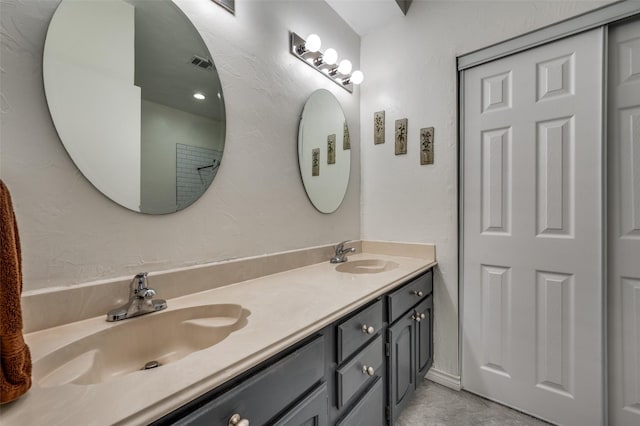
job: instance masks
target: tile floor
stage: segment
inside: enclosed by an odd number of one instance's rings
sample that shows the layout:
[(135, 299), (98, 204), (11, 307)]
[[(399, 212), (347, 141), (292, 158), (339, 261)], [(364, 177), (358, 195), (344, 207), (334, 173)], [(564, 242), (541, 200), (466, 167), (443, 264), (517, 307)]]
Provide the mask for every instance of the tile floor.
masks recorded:
[(467, 392), (463, 391), (458, 392), (425, 379), (418, 387), (407, 407), (396, 422), (396, 426), (476, 426), (480, 425), (511, 426), (549, 426), (550, 424)]

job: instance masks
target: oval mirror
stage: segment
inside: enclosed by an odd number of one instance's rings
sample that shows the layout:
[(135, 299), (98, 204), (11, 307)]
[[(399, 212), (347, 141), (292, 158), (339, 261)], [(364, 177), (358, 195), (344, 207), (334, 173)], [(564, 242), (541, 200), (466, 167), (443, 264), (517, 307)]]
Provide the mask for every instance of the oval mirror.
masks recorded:
[(324, 89), (314, 91), (305, 104), (300, 121), (298, 140), (298, 152), (300, 172), (307, 195), (314, 206), (322, 213), (332, 213), (339, 207), (345, 196), (349, 180), (350, 170), (350, 135), (344, 113), (339, 102), (332, 93)]
[(48, 28), (43, 57), (43, 74), (46, 97), (55, 127), (65, 148), (76, 165), (88, 180), (107, 197), (127, 208), (141, 213), (162, 214), (176, 212), (192, 204), (205, 192), (215, 177), (222, 157), (225, 139), (225, 108), (219, 76), (206, 45), (188, 18), (169, 0), (129, 0), (83, 1), (63, 0), (58, 7)]

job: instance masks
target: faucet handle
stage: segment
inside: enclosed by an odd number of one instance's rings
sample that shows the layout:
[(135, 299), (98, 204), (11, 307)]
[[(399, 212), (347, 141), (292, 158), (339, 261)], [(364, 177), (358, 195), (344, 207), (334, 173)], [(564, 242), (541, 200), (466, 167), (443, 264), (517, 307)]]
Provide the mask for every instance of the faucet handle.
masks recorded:
[(335, 248), (337, 253), (343, 250), (345, 244), (351, 242), (351, 240), (346, 240), (337, 244)]
[(133, 279), (131, 285), (132, 294), (136, 294), (140, 291), (148, 288), (147, 281), (148, 272), (143, 272), (136, 274)]
[(157, 295), (155, 294), (157, 294), (155, 290), (151, 288), (145, 288), (143, 289), (138, 291), (137, 296), (142, 299), (151, 299)]

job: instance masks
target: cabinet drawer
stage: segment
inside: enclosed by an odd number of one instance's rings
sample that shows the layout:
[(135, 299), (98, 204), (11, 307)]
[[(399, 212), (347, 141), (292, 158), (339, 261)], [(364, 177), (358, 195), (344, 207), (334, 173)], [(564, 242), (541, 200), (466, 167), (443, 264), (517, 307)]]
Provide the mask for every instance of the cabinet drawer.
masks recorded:
[(336, 423), (336, 426), (381, 426), (386, 425), (384, 413), (384, 392), (382, 379), (378, 378), (373, 386), (353, 408), (346, 417)]
[(316, 389), (293, 408), (287, 412), (284, 416), (274, 423), (274, 426), (328, 426), (328, 390), (325, 382)]
[(249, 420), (251, 424), (261, 425), (266, 423), (276, 415), (299, 398), (323, 378), (325, 373), (325, 358), (324, 336), (320, 336), (314, 340), (264, 370), (249, 378), (234, 388), (179, 420), (176, 424), (181, 425), (190, 425), (227, 426), (232, 415), (237, 414)]
[(387, 296), (388, 298), (389, 323), (392, 323), (401, 316), (408, 310), (432, 292), (433, 287), (433, 283), (432, 270), (419, 277)]
[[(382, 336), (378, 335), (376, 339), (359, 353), (350, 361), (337, 370), (337, 390), (338, 388), (337, 403), (339, 409), (349, 402), (349, 400), (371, 383), (378, 377), (384, 376), (383, 361), (383, 345)], [(373, 369), (372, 373), (369, 369)]]
[(337, 326), (337, 362), (341, 363), (355, 352), (359, 348), (372, 339), (382, 329), (383, 323), (383, 308), (382, 301), (380, 300), (351, 317)]

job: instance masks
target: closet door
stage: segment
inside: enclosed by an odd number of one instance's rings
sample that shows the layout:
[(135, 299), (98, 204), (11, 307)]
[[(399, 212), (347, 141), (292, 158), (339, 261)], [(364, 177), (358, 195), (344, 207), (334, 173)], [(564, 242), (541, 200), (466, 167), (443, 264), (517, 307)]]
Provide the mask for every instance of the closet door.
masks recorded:
[(609, 167), (608, 206), (608, 248), (609, 252), (608, 273), (608, 295), (609, 399), (609, 424), (617, 426), (640, 426), (640, 20), (610, 28), (609, 37), (608, 163)]
[(601, 425), (604, 419), (603, 409), (602, 158), (602, 97), (603, 31), (597, 29), (466, 70), (463, 76), (464, 147), (463, 172), (462, 382), (465, 389), (545, 419), (568, 426)]

